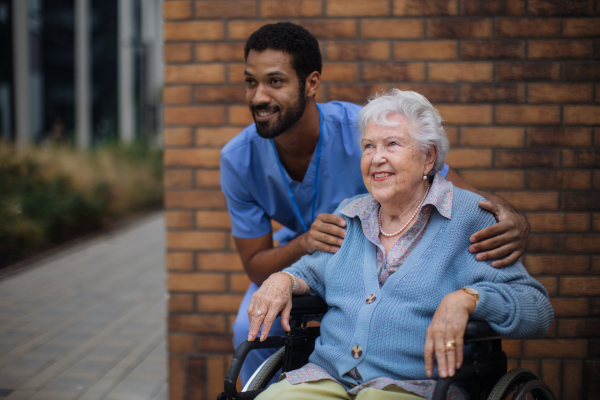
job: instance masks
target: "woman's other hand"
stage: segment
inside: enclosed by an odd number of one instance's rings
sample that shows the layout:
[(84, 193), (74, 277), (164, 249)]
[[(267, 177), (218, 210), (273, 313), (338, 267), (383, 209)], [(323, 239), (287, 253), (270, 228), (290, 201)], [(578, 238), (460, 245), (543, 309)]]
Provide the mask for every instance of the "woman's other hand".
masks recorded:
[(433, 356), (436, 355), (439, 377), (444, 378), (454, 375), (456, 369), (462, 365), (463, 359), (463, 355), (464, 335), (469, 317), (474, 311), (476, 306), (476, 302), (475, 297), (462, 290), (460, 290), (446, 295), (438, 307), (427, 330), (426, 339), (424, 350), (426, 375), (432, 378), (434, 370), (434, 361)]
[(492, 263), (492, 267), (501, 268), (511, 265), (516, 262), (525, 251), (530, 227), (525, 217), (515, 211), (512, 207), (486, 201), (479, 202), (480, 207), (492, 213), (498, 222), (472, 235), (470, 239), (472, 244), (469, 248), (470, 253), (478, 253), (476, 256), (477, 260), (482, 261), (490, 259), (497, 259)]

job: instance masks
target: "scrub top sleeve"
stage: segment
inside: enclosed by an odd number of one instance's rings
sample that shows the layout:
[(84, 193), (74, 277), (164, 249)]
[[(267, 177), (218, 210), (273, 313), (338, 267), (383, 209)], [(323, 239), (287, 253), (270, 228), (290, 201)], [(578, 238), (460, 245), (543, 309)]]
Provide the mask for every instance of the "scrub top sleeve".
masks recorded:
[(260, 237), (272, 232), (271, 220), (262, 207), (257, 203), (246, 189), (246, 184), (227, 160), (221, 157), (221, 186), (222, 190), (225, 195), (232, 224), (232, 233), (234, 237), (245, 239), (251, 239)]
[(449, 171), (449, 166), (446, 164), (445, 163), (443, 167), (440, 171), (439, 169), (439, 173), (443, 178), (447, 178), (446, 177)]

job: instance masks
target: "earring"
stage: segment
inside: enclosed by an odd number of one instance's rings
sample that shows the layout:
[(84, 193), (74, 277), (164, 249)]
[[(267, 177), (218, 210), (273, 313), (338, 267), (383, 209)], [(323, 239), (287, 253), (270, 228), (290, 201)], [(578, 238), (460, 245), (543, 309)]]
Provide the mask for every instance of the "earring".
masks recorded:
[(426, 180), (427, 179), (427, 175), (423, 175), (423, 180)]

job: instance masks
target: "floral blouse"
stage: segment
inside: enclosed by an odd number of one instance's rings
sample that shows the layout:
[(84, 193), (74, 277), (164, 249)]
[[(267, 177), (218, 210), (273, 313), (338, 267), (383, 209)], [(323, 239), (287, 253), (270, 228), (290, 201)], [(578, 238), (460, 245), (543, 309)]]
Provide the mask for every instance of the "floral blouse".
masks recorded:
[[(387, 255), (379, 237), (379, 203), (370, 196), (364, 196), (346, 205), (341, 211), (351, 217), (359, 216), (365, 237), (377, 247), (377, 272), (380, 288), (389, 277), (400, 268), (405, 260), (416, 247), (425, 233), (434, 206), (441, 215), (447, 218), (451, 218), (453, 184), (436, 173), (429, 192), (413, 226), (400, 236)], [(348, 390), (348, 394), (356, 395), (362, 390), (368, 388), (382, 389), (391, 384), (422, 397), (431, 399), (435, 386), (435, 380), (396, 380), (385, 377), (380, 377), (364, 383)], [(292, 385), (324, 379), (334, 379), (329, 373), (319, 366), (313, 363), (309, 363), (296, 370), (287, 372), (285, 376)], [(448, 400), (468, 400), (468, 394), (462, 389), (451, 386), (448, 395)], [(359, 382), (363, 380), (355, 367), (346, 373)]]

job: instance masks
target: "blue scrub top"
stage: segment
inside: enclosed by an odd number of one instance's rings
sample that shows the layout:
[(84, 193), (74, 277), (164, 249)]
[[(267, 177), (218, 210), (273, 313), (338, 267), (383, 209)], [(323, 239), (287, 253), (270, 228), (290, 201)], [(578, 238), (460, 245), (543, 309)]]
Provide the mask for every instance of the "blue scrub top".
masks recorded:
[[(286, 191), (271, 144), (257, 134), (255, 123), (246, 128), (221, 150), (221, 186), (226, 198), (232, 222), (232, 234), (236, 237), (246, 239), (261, 237), (272, 231), (271, 218), (284, 226), (273, 238), (282, 244), (303, 233), (304, 230), (297, 217)], [(361, 151), (358, 141), (358, 130), (357, 123), (361, 106), (345, 102), (331, 102), (319, 105), (323, 115), (323, 136), (315, 212), (315, 216), (321, 213), (333, 213), (343, 200), (367, 192), (363, 182), (360, 166)], [(312, 224), (311, 217), (312, 202), (316, 164), (316, 152), (315, 152), (302, 182), (293, 181), (286, 172), (285, 175), (307, 227)], [(441, 172), (444, 177), (448, 169), (446, 165)]]

